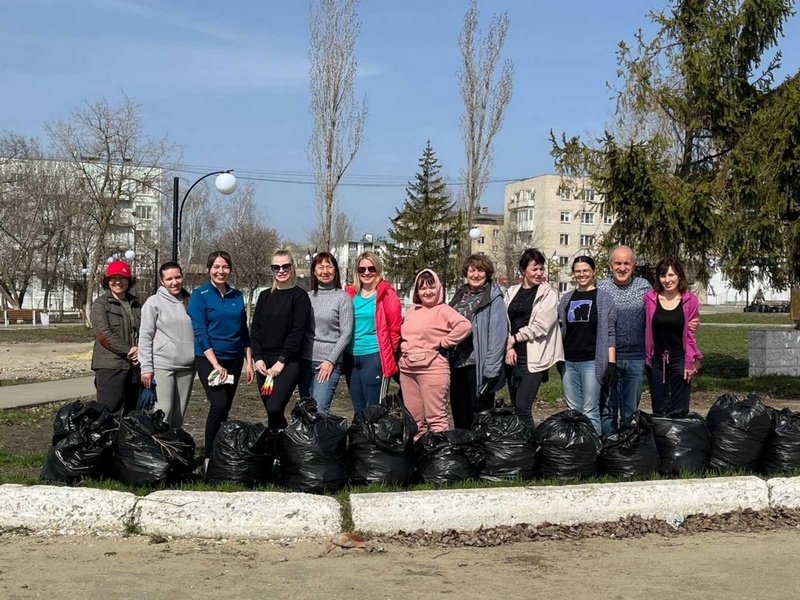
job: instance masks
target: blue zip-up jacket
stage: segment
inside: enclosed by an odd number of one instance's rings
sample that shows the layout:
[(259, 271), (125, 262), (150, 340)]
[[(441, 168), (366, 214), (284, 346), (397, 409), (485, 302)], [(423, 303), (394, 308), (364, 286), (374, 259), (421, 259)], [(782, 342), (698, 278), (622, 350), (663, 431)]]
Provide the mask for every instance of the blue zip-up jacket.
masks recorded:
[(225, 296), (221, 295), (214, 285), (209, 281), (194, 290), (191, 295), (187, 310), (192, 322), (194, 333), (194, 351), (196, 356), (203, 356), (208, 349), (213, 349), (217, 359), (234, 359), (242, 356), (251, 343), (248, 329), (244, 298), (240, 291), (226, 285)]

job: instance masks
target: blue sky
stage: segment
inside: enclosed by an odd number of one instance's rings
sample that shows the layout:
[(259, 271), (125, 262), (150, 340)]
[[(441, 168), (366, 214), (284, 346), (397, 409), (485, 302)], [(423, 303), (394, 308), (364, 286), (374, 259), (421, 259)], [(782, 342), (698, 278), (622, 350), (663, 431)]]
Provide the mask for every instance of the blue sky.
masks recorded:
[[(301, 0), (45, 0), (0, 0), (0, 79), (5, 83), (0, 98), (0, 130), (42, 137), (44, 123), (67, 115), (82, 103), (103, 97), (118, 103), (122, 91), (142, 104), (145, 130), (155, 135), (166, 134), (182, 148), (182, 163), (196, 173), (228, 167), (263, 178), (286, 179), (289, 172), (306, 181), (310, 170), (306, 154), (310, 125), (308, 106), (308, 3)], [(364, 144), (349, 172), (353, 176), (372, 176), (396, 186), (339, 188), (340, 206), (352, 216), (357, 234), (383, 234), (405, 197), (404, 182), (412, 178), (425, 143), (430, 139), (448, 177), (457, 177), (464, 159), (459, 123), (462, 108), (456, 73), (461, 68), (457, 39), (469, 0), (361, 0), (362, 32), (355, 51), (360, 66), (355, 95), (368, 98), (369, 111)], [(615, 50), (620, 39), (632, 42), (637, 27), (649, 25), (644, 13), (667, 4), (645, 0), (481, 0), (479, 6), (484, 26), (494, 12), (508, 12), (512, 24), (503, 54), (515, 64), (514, 94), (496, 143), (492, 179), (517, 179), (553, 171), (548, 139), (549, 129), (587, 136), (601, 133), (614, 108), (606, 83), (616, 78)], [(259, 181), (256, 196), (273, 226), (287, 238), (302, 243), (315, 218), (313, 186)], [(800, 55), (797, 18), (791, 19), (782, 42), (785, 72), (797, 71)], [(502, 210), (503, 183), (493, 183), (481, 201), (493, 211)]]

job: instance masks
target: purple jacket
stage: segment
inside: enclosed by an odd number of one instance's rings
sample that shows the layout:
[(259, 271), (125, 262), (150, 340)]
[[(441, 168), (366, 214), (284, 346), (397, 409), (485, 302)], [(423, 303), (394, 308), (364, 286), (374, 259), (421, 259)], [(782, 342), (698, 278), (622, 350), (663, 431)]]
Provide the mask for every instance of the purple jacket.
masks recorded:
[[(694, 333), (687, 328), (689, 321), (699, 316), (699, 301), (697, 297), (686, 290), (681, 296), (684, 315), (683, 342), (683, 347), (685, 358), (685, 370), (695, 370), (695, 362), (703, 358), (698, 348)], [(656, 304), (658, 295), (656, 291), (652, 290), (646, 293), (644, 297), (645, 319), (645, 361), (648, 366), (652, 366), (652, 360), (654, 352), (654, 345), (652, 327), (652, 321), (656, 308)]]

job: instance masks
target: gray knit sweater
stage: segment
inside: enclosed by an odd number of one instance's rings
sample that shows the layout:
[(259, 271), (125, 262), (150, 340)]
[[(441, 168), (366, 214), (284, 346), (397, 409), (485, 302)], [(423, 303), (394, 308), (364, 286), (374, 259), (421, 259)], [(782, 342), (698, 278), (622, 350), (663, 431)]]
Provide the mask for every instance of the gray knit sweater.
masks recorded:
[(353, 328), (353, 308), (352, 299), (345, 291), (320, 284), (317, 292), (312, 291), (308, 292), (312, 307), (303, 354), (303, 358), (314, 361), (328, 360), (334, 364), (340, 363), (344, 351), (351, 339)]
[(194, 335), (191, 320), (188, 315), (182, 299), (174, 296), (162, 285), (155, 295), (149, 297), (143, 306), (139, 336), (139, 357), (142, 373), (152, 373), (154, 368), (169, 371), (191, 368), (194, 364)]
[(645, 356), (645, 325), (644, 296), (652, 287), (648, 281), (640, 277), (633, 277), (629, 284), (622, 286), (616, 285), (610, 277), (597, 282), (597, 288), (610, 294), (617, 309), (616, 342), (617, 359), (644, 360)]

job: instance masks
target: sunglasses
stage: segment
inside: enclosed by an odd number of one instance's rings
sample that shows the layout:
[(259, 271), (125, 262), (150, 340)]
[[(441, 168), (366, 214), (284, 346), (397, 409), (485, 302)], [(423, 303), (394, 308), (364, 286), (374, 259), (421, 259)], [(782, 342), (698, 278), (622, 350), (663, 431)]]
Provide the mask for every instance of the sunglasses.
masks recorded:
[(377, 268), (374, 266), (365, 266), (363, 267), (358, 267), (358, 269), (357, 270), (359, 274), (372, 273), (374, 273), (373, 274), (377, 272)]
[(278, 265), (272, 264), (271, 267), (270, 267), (273, 273), (277, 273), (281, 271), (287, 272), (287, 273), (291, 271), (293, 265), (290, 263), (284, 263), (286, 264)]

